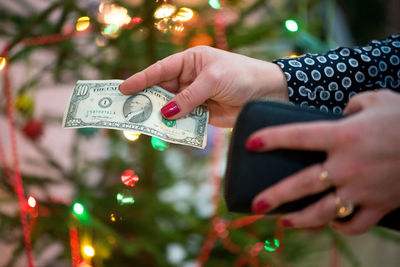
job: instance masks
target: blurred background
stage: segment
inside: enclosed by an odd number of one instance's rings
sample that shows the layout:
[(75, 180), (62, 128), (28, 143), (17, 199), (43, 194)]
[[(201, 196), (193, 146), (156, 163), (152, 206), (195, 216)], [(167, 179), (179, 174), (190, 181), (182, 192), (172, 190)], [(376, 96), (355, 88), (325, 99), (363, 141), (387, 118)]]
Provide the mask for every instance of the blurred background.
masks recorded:
[[(400, 32), (400, 0), (216, 0), (127, 0), (123, 1), (81, 0), (15, 0), (0, 2), (0, 78), (1, 82), (0, 113), (0, 266), (185, 266), (391, 266), (400, 266), (400, 234), (380, 228), (358, 237), (345, 237), (327, 228), (320, 230), (283, 230), (274, 219), (256, 216), (247, 217), (227, 212), (219, 185), (223, 178), (230, 130), (208, 127), (208, 146), (202, 150), (154, 141), (149, 137), (129, 132), (99, 129), (63, 130), (60, 125), (65, 107), (77, 79), (124, 79), (164, 57), (194, 46), (208, 45), (265, 60), (326, 51), (337, 46), (356, 46)], [(20, 169), (26, 198), (18, 198), (18, 178)], [(14, 127), (10, 123), (9, 110), (13, 113)], [(23, 211), (23, 228), (20, 219), (21, 207)]]

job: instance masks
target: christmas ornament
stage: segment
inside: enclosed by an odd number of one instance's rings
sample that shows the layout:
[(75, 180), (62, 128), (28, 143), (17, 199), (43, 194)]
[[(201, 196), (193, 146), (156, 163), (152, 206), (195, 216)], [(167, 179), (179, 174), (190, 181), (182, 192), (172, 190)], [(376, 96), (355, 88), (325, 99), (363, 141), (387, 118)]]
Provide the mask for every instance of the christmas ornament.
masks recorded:
[(77, 129), (78, 134), (87, 138), (90, 138), (94, 136), (99, 130), (98, 128), (81, 128)]
[(121, 176), (121, 180), (126, 186), (130, 186), (131, 187), (135, 186), (138, 181), (139, 181), (139, 177), (135, 174), (133, 170), (125, 170), (123, 174)]
[(159, 151), (163, 151), (169, 147), (169, 143), (166, 142), (158, 138), (154, 137), (151, 138), (151, 143), (154, 149)]
[(15, 102), (15, 108), (22, 114), (30, 117), (31, 116), (32, 116), (34, 108), (34, 100), (26, 93), (22, 93), (20, 94), (19, 94)]
[(35, 140), (40, 137), (43, 133), (43, 123), (37, 120), (33, 119), (29, 121), (28, 122), (23, 128), (23, 133), (28, 137), (33, 140)]

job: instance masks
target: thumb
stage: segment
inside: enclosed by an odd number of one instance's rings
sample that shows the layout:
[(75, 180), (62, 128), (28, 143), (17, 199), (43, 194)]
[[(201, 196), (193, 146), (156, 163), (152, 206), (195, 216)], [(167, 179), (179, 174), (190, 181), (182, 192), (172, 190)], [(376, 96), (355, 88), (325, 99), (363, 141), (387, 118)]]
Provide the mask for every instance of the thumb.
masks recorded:
[(208, 99), (212, 96), (210, 87), (210, 83), (207, 83), (203, 76), (205, 75), (199, 75), (199, 77), (189, 86), (183, 90), (169, 101), (161, 110), (162, 115), (167, 119), (172, 120), (180, 118), (186, 115), (198, 106), (204, 103)]

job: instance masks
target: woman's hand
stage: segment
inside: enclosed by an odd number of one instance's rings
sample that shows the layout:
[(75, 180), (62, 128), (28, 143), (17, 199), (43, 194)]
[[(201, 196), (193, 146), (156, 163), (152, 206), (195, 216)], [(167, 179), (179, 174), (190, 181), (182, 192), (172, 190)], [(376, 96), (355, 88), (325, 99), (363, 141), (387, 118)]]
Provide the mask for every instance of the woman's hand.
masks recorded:
[(232, 127), (239, 111), (246, 102), (257, 99), (266, 98), (288, 101), (288, 91), (285, 77), (281, 69), (275, 64), (204, 46), (199, 46), (168, 57), (133, 75), (120, 85), (120, 91), (124, 94), (133, 94), (153, 85), (157, 85), (177, 95), (164, 106), (161, 111), (164, 117), (171, 119), (177, 119), (187, 114), (200, 104), (207, 103), (210, 113), (210, 124), (221, 127)]
[[(338, 121), (302, 123), (263, 129), (252, 134), (247, 141), (247, 148), (251, 150), (262, 151), (277, 149), (319, 150), (327, 152), (327, 158), (324, 163), (311, 166), (285, 179), (257, 195), (253, 201), (253, 211), (258, 212), (264, 212), (272, 209), (284, 203), (326, 190), (330, 186), (319, 179), (319, 175), (327, 170), (329, 182), (336, 186), (336, 192), (328, 194), (320, 200), (300, 211), (287, 214), (282, 217), (282, 224), (289, 227), (310, 228), (319, 227), (331, 222), (332, 227), (345, 234), (359, 234), (365, 232), (379, 221), (384, 215), (400, 206), (400, 94), (387, 90), (380, 91), (363, 93), (351, 98), (344, 113), (351, 116)], [(335, 201), (338, 197), (343, 201), (350, 201), (360, 208), (349, 222), (343, 223), (336, 221), (336, 206)]]

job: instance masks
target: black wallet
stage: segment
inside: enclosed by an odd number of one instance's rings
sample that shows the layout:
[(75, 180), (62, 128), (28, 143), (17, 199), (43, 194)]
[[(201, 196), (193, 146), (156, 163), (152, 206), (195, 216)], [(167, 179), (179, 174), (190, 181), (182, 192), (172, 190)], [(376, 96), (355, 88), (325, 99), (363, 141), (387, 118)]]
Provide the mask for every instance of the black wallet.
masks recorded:
[[(245, 149), (245, 142), (250, 134), (259, 129), (275, 125), (280, 125), (289, 123), (322, 120), (335, 120), (343, 118), (341, 115), (302, 108), (301, 107), (279, 102), (267, 101), (254, 101), (245, 105), (238, 117), (232, 133), (228, 155), (227, 167), (224, 182), (224, 195), (228, 210), (233, 212), (246, 213), (251, 213), (251, 204), (254, 197), (260, 192), (284, 178), (312, 164), (325, 161), (326, 156), (325, 152), (309, 151), (287, 150), (277, 150), (265, 152), (250, 152)], [(326, 194), (335, 189), (331, 188), (321, 193), (290, 202), (284, 204), (269, 212), (269, 214), (286, 213), (299, 210), (318, 200)], [(393, 229), (400, 230), (400, 208), (386, 215), (378, 224)]]

